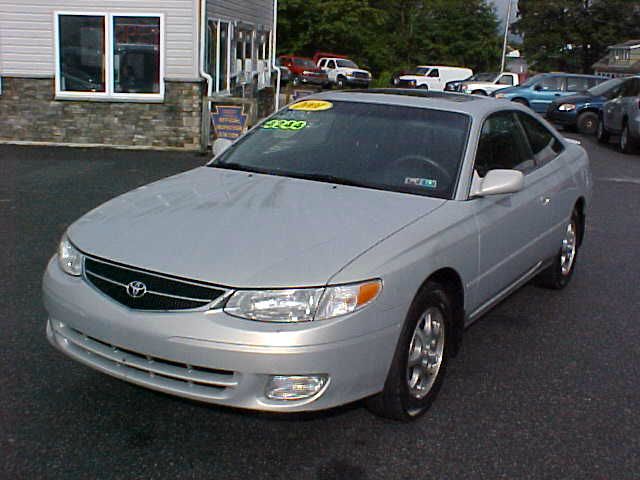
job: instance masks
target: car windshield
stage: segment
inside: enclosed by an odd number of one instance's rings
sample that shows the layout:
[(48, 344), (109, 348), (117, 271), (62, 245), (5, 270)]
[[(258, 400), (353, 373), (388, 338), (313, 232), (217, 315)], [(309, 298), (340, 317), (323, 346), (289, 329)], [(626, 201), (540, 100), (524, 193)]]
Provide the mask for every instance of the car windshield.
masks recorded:
[(472, 81), (487, 82), (491, 82), (495, 80), (498, 74), (494, 72), (485, 72), (481, 73), (478, 73), (471, 76), (469, 80)]
[(356, 186), (443, 198), (451, 198), (465, 150), (470, 120), (465, 114), (421, 108), (350, 102), (329, 102), (318, 100), (305, 100), (279, 112), (263, 122), (212, 162), (209, 166)]
[(316, 66), (311, 60), (307, 59), (300, 58), (296, 58), (292, 61), (295, 65), (307, 68), (315, 68)]
[(351, 68), (358, 68), (358, 65), (352, 61), (347, 59), (341, 59), (336, 61), (338, 67)]
[(417, 67), (415, 71), (415, 75), (427, 75), (427, 73), (432, 69), (429, 67)]
[(587, 90), (590, 95), (596, 96), (600, 96), (608, 94), (612, 90), (618, 87), (625, 80), (621, 78), (614, 78), (616, 79), (611, 79), (597, 85)]
[(545, 76), (541, 74), (533, 76), (523, 83), (519, 85), (522, 87), (529, 87), (533, 85), (539, 81), (541, 79)]

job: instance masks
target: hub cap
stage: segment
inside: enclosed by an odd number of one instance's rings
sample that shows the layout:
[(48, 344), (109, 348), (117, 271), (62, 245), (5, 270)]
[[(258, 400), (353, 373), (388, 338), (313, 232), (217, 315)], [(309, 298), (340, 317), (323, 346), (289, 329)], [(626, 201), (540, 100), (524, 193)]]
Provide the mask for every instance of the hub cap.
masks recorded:
[(415, 328), (409, 349), (406, 375), (409, 392), (415, 399), (422, 399), (428, 394), (436, 379), (442, 363), (445, 340), (444, 316), (438, 307), (430, 307), (422, 315)]
[(577, 245), (576, 230), (573, 220), (568, 226), (562, 243), (560, 263), (561, 263), (561, 273), (566, 276), (570, 273), (574, 263)]

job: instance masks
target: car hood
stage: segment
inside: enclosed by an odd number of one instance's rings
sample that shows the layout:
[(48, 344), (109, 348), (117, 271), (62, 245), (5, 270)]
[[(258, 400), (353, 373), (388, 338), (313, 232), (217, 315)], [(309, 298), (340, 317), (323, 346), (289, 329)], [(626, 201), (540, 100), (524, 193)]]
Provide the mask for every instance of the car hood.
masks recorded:
[(324, 285), (332, 276), (359, 255), (406, 225), (438, 208), (445, 200), (414, 195), (268, 175), (202, 167), (137, 189), (114, 199), (86, 214), (69, 228), (68, 235), (77, 248), (88, 254), (144, 269), (232, 287), (280, 287)]
[(560, 104), (571, 103), (576, 104), (595, 103), (593, 102), (604, 103), (604, 97), (589, 95), (591, 94), (572, 94), (574, 95), (565, 96), (554, 100), (553, 103), (556, 104)]

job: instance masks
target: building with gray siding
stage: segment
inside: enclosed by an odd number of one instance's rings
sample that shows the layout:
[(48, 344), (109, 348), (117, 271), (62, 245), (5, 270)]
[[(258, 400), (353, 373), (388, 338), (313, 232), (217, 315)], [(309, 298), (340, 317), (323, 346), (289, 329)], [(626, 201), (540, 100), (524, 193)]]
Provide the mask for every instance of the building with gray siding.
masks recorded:
[(271, 59), (275, 40), (271, 34), (273, 26), (273, 0), (23, 0), (0, 0), (0, 76), (3, 82), (0, 97), (0, 142), (115, 146), (120, 147), (198, 149), (208, 140), (208, 93), (220, 98), (237, 96), (254, 98), (266, 92), (271, 83)]

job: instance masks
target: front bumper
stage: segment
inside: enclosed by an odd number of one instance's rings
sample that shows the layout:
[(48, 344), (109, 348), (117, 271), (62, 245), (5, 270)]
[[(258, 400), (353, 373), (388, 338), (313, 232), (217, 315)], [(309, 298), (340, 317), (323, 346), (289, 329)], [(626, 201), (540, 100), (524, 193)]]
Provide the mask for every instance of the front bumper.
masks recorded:
[(567, 127), (571, 127), (576, 126), (578, 113), (577, 110), (569, 111), (560, 111), (552, 106), (547, 110), (546, 114), (546, 118), (556, 124)]
[(371, 78), (362, 78), (350, 77), (346, 77), (346, 83), (350, 86), (367, 87), (369, 86), (371, 82)]
[(328, 83), (329, 81), (327, 76), (304, 75), (299, 76), (301, 82), (307, 84), (320, 85), (324, 85)]
[[(292, 325), (253, 322), (232, 317), (221, 311), (155, 312), (135, 311), (122, 306), (96, 290), (81, 278), (68, 276), (61, 271), (54, 256), (43, 278), (43, 298), (48, 313), (47, 336), (51, 344), (68, 356), (99, 371), (144, 387), (203, 402), (250, 409), (280, 412), (290, 412), (327, 409), (369, 396), (382, 390), (402, 324), (387, 323), (392, 319), (402, 319), (405, 314), (397, 309), (377, 310), (370, 307), (354, 314), (329, 321)], [(323, 389), (312, 398), (293, 401), (268, 399), (265, 395), (266, 386), (272, 375), (320, 375), (328, 375), (329, 380)], [(384, 324), (388, 326), (358, 333), (358, 325), (380, 326)]]

